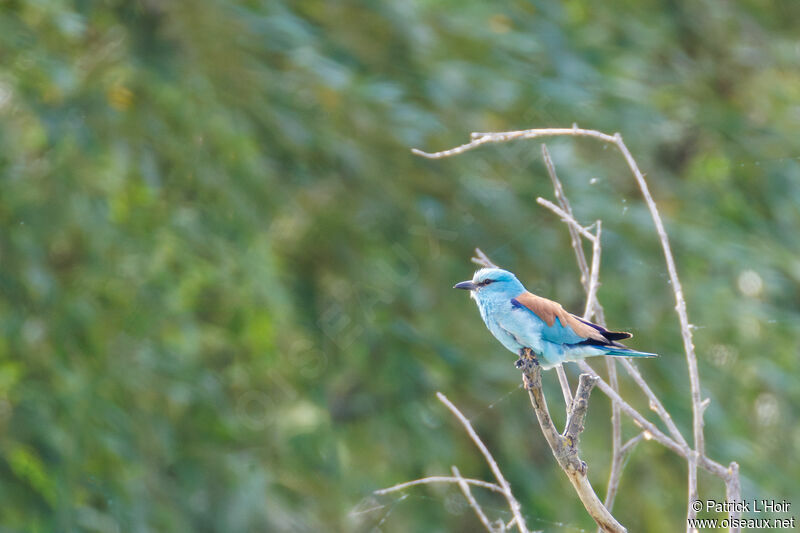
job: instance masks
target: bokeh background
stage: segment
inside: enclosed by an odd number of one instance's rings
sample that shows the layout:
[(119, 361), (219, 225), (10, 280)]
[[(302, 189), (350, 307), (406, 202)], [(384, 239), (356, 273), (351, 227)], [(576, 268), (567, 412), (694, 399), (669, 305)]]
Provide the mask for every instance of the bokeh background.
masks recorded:
[[(416, 477), (447, 473), (455, 463), (466, 476), (492, 479), (480, 455), (434, 394), (442, 390), (468, 415), (508, 476), (532, 529), (569, 532), (594, 530), (538, 430), (511, 356), (486, 332), (472, 303), (451, 285), (472, 275), (471, 250), (480, 245), (496, 262), (516, 272), (530, 289), (578, 311), (584, 303), (566, 227), (534, 200), (553, 196), (536, 141), (489, 147), (447, 161), (429, 161), (410, 155), (409, 148), (443, 149), (466, 141), (470, 132), (578, 125), (622, 134), (647, 177), (669, 230), (693, 325), (703, 387), (708, 455), (725, 464), (739, 460), (745, 497), (800, 500), (800, 390), (797, 379), (800, 363), (800, 4), (794, 0), (694, 1), (318, 1), (3, 1), (0, 10), (0, 531), (466, 531), (480, 526), (455, 486), (424, 487), (378, 498), (371, 491)], [(663, 354), (638, 365), (685, 433), (690, 436), (689, 386), (672, 296), (649, 215), (619, 153), (591, 139), (547, 141), (580, 221), (604, 220), (601, 299), (612, 327), (636, 332), (631, 346)], [(640, 443), (627, 465), (614, 513), (632, 532), (684, 529), (686, 465), (657, 442)], [(609, 401), (597, 391), (591, 404), (582, 452), (597, 490), (603, 494), (609, 465)], [(491, 518), (510, 518), (501, 499), (476, 491)], [(699, 484), (703, 497), (723, 498), (722, 482), (703, 473)], [(547, 375), (547, 390), (558, 424), (563, 417), (554, 373)], [(646, 413), (648, 406), (629, 379), (622, 378), (623, 394)], [(624, 437), (637, 434), (626, 419)]]

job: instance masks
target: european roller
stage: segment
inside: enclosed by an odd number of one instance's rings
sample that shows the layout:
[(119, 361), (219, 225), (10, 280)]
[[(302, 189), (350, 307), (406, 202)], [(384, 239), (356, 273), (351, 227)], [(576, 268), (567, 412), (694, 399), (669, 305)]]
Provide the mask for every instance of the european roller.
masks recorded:
[(454, 288), (468, 290), (477, 304), (482, 318), (490, 332), (509, 350), (522, 357), (525, 349), (529, 347), (544, 370), (563, 362), (577, 361), (587, 357), (603, 355), (634, 357), (653, 357), (657, 355), (632, 350), (616, 341), (632, 337), (630, 333), (609, 331), (568, 312), (559, 303), (530, 293), (512, 273), (498, 268), (485, 268), (475, 272), (473, 279), (456, 284)]

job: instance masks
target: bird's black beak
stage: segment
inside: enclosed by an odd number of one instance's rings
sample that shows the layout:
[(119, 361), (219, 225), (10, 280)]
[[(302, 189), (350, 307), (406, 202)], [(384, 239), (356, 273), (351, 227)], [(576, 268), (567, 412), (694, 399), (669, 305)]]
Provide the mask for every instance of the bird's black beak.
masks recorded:
[(476, 289), (476, 285), (471, 281), (464, 281), (459, 283), (458, 283), (452, 288), (458, 289), (469, 290), (471, 291)]

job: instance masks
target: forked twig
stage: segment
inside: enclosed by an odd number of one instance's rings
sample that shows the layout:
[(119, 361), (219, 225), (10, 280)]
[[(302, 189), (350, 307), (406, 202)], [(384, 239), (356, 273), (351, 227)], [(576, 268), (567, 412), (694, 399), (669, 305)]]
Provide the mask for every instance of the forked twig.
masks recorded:
[(431, 476), (397, 484), (386, 488), (373, 491), (377, 495), (383, 495), (394, 492), (401, 491), (407, 488), (418, 485), (440, 483), (455, 483), (459, 484), (464, 483), (485, 488), (503, 494), (505, 489), (496, 484), (477, 479), (452, 477), (446, 476)]
[(451, 412), (460, 422), (475, 445), (479, 450), (493, 473), (498, 483), (496, 484), (475, 479), (463, 478), (457, 468), (453, 466), (454, 477), (442, 476), (434, 476), (401, 483), (387, 488), (374, 491), (375, 495), (382, 495), (402, 490), (417, 485), (436, 483), (457, 483), (460, 487), (470, 505), (477, 514), (481, 521), (491, 533), (495, 530), (489, 525), (488, 519), (472, 496), (467, 485), (474, 485), (489, 489), (502, 494), (506, 499), (513, 517), (509, 525), (515, 524), (521, 533), (528, 533), (527, 526), (521, 511), (521, 506), (512, 493), (511, 488), (495, 460), (468, 420), (454, 404), (442, 392), (437, 392), (437, 397)]
[(470, 437), (481, 452), (499, 484), (502, 488), (505, 497), (521, 533), (527, 533), (525, 521), (521, 513), (521, 506), (513, 495), (509, 484), (488, 449), (477, 434), (469, 421), (447, 397), (440, 392), (437, 392), (437, 397), (458, 419), (464, 427)]
[(524, 383), (541, 429), (560, 467), (566, 474), (587, 511), (603, 532), (623, 533), (627, 530), (615, 519), (599, 499), (590, 484), (587, 475), (587, 466), (578, 456), (579, 438), (584, 428), (584, 422), (588, 406), (588, 399), (597, 379), (587, 374), (581, 374), (578, 387), (566, 421), (564, 433), (559, 435), (551, 419), (541, 384), (541, 368), (529, 348), (522, 367)]
[(462, 477), (457, 467), (454, 464), (451, 468), (452, 473), (459, 481), (459, 485), (463, 494), (471, 507), (475, 512), (479, 520), (490, 533), (494, 533), (495, 529), (494, 529), (480, 506), (472, 494), (468, 484)]

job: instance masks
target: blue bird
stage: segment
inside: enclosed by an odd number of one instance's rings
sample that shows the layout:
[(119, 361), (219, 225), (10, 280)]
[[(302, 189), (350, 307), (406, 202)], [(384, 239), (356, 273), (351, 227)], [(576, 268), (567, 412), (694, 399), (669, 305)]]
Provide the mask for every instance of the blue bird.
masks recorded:
[(586, 357), (604, 355), (635, 357), (655, 357), (655, 354), (631, 350), (617, 341), (632, 337), (630, 333), (609, 331), (568, 312), (558, 303), (530, 293), (511, 272), (496, 268), (485, 268), (475, 272), (473, 279), (456, 284), (454, 288), (472, 291), (470, 295), (476, 302), (482, 318), (489, 330), (506, 348), (522, 357), (525, 349), (530, 347), (544, 370), (563, 362), (577, 361)]

